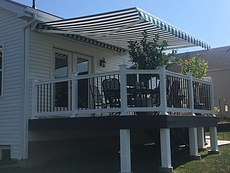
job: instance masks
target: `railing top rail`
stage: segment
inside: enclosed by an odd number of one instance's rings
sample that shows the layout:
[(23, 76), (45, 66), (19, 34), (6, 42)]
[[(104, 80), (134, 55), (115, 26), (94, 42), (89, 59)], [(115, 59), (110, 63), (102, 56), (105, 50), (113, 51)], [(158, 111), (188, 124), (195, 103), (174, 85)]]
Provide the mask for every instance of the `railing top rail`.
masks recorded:
[(159, 74), (160, 72), (160, 70), (158, 69), (153, 70), (151, 69), (127, 69), (127, 74), (147, 74), (152, 73)]
[(58, 83), (62, 82), (71, 81), (71, 78), (61, 78), (57, 79), (53, 79), (44, 81), (38, 81), (34, 83), (37, 85), (45, 84), (52, 83)]
[(90, 74), (80, 75), (76, 75), (76, 79), (83, 79), (90, 78), (99, 77), (113, 75), (118, 75), (119, 73), (119, 71), (111, 71), (109, 72), (108, 72), (104, 73), (106, 72), (96, 73)]
[(193, 78), (193, 81), (196, 82), (208, 84), (211, 84), (212, 83), (212, 79), (210, 77), (210, 80), (204, 79)]
[(188, 79), (191, 78), (187, 75), (186, 75), (179, 73), (174, 72), (166, 70), (166, 75), (170, 75), (176, 77)]

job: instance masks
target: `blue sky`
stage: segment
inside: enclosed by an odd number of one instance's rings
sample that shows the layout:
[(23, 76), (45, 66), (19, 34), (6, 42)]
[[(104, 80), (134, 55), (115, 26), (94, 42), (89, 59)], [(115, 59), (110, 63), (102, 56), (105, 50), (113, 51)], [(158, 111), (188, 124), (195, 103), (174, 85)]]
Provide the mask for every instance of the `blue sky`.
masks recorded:
[[(200, 39), (209, 43), (212, 48), (226, 46), (230, 45), (230, 9), (229, 11), (230, 4), (230, 0), (177, 0), (173, 1), (169, 0), (115, 0), (56, 0), (36, 0), (36, 8), (61, 17), (66, 18), (76, 17), (105, 12), (128, 8), (133, 7), (138, 7), (147, 12), (178, 28)], [(32, 0), (14, 0), (20, 3), (30, 6), (32, 5)]]

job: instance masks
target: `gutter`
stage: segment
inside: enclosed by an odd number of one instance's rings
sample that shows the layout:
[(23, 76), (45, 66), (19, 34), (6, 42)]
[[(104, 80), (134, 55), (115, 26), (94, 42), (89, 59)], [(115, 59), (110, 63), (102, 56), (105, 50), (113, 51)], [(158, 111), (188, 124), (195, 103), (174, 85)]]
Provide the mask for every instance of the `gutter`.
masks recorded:
[[(24, 34), (23, 41), (24, 51), (23, 49), (24, 62), (22, 68), (23, 66), (23, 80), (22, 78), (23, 84), (22, 88), (23, 87), (22, 99), (23, 108), (22, 112), (21, 121), (22, 126), (21, 131), (22, 136), (21, 139), (21, 151), (22, 159), (27, 159), (28, 157), (28, 121), (29, 103), (29, 89), (28, 91), (29, 85), (28, 73), (29, 71), (28, 67), (29, 61), (29, 51), (28, 34), (30, 27), (28, 26), (32, 26), (35, 27), (37, 22), (36, 22), (37, 20), (36, 15), (33, 15), (33, 17), (25, 26), (23, 30)], [(35, 25), (32, 25), (33, 24)]]
[(36, 9), (34, 9), (29, 7), (25, 9), (24, 12), (27, 13), (32, 14), (30, 15), (35, 15), (37, 20), (44, 22), (54, 21), (58, 20), (62, 20), (63, 18), (56, 16), (52, 14), (50, 14), (46, 12)]

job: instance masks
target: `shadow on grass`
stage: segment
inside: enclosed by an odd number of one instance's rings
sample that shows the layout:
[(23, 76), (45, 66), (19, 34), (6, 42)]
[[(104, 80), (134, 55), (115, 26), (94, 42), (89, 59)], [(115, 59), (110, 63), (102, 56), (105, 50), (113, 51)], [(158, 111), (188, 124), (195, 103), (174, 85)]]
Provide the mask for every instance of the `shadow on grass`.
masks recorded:
[(172, 164), (174, 169), (181, 165), (186, 163), (190, 161), (191, 161), (189, 148), (188, 146), (182, 147), (178, 147), (174, 146), (172, 149)]
[[(0, 173), (4, 172), (5, 173), (63, 173), (65, 172), (72, 173), (118, 173), (120, 170), (120, 156), (118, 148), (109, 148), (103, 149), (98, 151), (85, 153), (79, 157), (80, 156), (75, 156), (54, 160), (40, 166), (31, 168), (16, 168), (0, 170)], [(150, 145), (146, 146), (132, 146), (132, 152), (131, 150), (132, 160), (132, 171), (136, 173), (153, 173), (153, 172), (157, 173), (159, 168), (161, 164), (160, 147), (156, 145)], [(189, 147), (180, 148), (176, 147), (172, 147), (172, 165), (174, 169), (181, 165), (190, 161), (189, 152)]]

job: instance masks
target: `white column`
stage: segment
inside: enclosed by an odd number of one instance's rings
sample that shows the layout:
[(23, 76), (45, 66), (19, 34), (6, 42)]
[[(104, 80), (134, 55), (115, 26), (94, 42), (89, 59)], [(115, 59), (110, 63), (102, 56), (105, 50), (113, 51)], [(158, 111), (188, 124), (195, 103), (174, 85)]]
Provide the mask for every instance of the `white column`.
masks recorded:
[(162, 129), (160, 129), (160, 134), (161, 150), (161, 168), (159, 168), (164, 170), (165, 172), (167, 168), (167, 172), (172, 172), (171, 159), (171, 148), (170, 144), (171, 146), (170, 139), (170, 129), (166, 128)]
[(199, 127), (197, 128), (198, 142), (198, 149), (201, 150), (205, 150), (206, 149), (205, 146), (205, 140), (204, 131), (204, 127)]
[(198, 154), (198, 150), (197, 135), (197, 128), (193, 127), (194, 128), (189, 128), (189, 143), (190, 151), (190, 155), (192, 159), (196, 159), (196, 160), (200, 159), (200, 156)]
[(120, 132), (120, 173), (131, 173), (131, 154), (130, 150), (131, 152), (130, 145), (130, 130), (128, 129), (121, 129)]
[(211, 151), (210, 149), (209, 153), (214, 154), (218, 154), (219, 152), (218, 147), (218, 143), (217, 139), (218, 141), (217, 136), (217, 128), (215, 127), (210, 127), (209, 129), (210, 133), (210, 137)]

